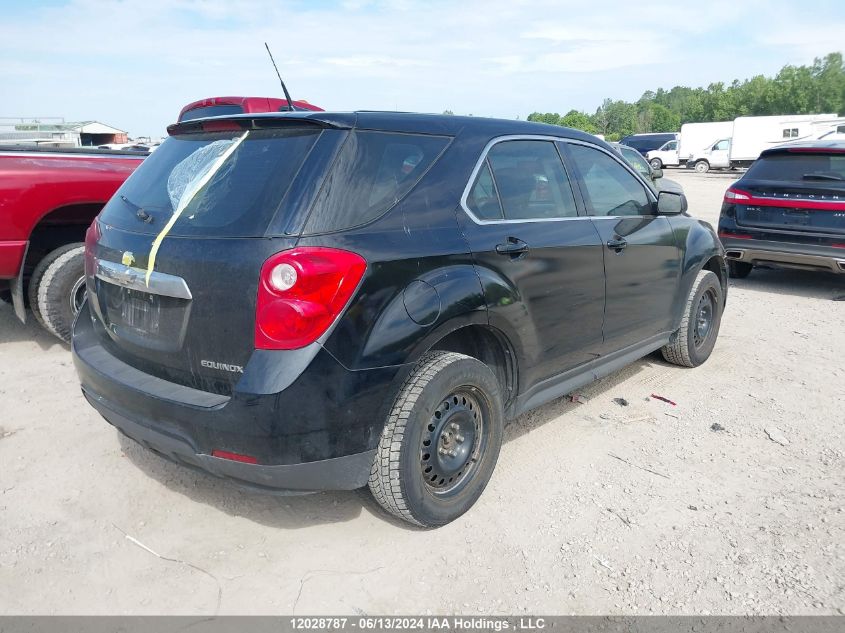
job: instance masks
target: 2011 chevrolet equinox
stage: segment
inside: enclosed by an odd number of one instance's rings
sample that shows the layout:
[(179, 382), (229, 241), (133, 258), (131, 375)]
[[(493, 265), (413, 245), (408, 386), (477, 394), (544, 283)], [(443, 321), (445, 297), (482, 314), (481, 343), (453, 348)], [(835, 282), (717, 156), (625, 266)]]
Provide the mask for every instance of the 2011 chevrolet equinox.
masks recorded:
[(595, 137), (570, 129), (527, 122), (445, 116), (367, 112), (340, 114), (319, 112), (221, 117), (171, 125), (169, 139), (126, 181), (89, 230), (86, 243), (87, 302), (75, 324), (72, 352), (86, 398), (115, 428), (163, 456), (259, 488), (294, 491), (370, 487), (377, 501), (394, 515), (421, 526), (440, 526), (465, 513), (482, 494), (497, 461), (505, 421), (660, 349), (667, 361), (691, 367), (706, 361), (716, 341), (727, 290), (724, 252), (711, 226), (686, 215), (686, 199), (678, 193), (655, 193), (614, 151)]

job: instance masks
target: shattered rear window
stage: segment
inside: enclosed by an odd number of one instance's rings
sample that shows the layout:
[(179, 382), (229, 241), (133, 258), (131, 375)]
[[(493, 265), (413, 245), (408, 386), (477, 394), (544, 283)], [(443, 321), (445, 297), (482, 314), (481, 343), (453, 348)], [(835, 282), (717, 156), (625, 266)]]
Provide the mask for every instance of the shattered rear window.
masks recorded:
[(264, 235), (299, 169), (319, 135), (319, 129), (305, 128), (219, 132), (176, 136), (167, 139), (154, 154), (148, 157), (121, 187), (105, 207), (99, 219), (105, 223), (128, 231), (158, 234), (171, 222), (170, 236), (254, 237)]

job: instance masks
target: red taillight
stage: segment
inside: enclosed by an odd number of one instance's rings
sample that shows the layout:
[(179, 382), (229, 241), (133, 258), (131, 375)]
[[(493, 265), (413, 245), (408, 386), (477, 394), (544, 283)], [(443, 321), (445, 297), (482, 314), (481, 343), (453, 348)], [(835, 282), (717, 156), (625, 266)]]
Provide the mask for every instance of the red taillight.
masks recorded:
[(845, 243), (837, 243), (830, 245), (835, 248), (841, 248), (845, 249)]
[(303, 247), (275, 254), (264, 263), (261, 269), (256, 308), (255, 349), (289, 350), (303, 347), (313, 342), (324, 333), (344, 309), (358, 285), (366, 269), (366, 261), (355, 253), (337, 249), (318, 247)]
[(216, 450), (212, 450), (212, 456), (218, 458), (233, 461), (251, 464), (257, 464), (258, 462), (257, 458), (250, 456), (214, 449)]
[(242, 126), (235, 122), (229, 121), (206, 121), (201, 124), (202, 130), (206, 132), (215, 132), (238, 131), (243, 130)]
[(750, 200), (753, 196), (749, 193), (738, 189), (729, 188), (726, 192), (724, 196), (724, 201), (728, 203), (742, 203), (742, 201), (746, 201)]
[(754, 239), (751, 235), (720, 231), (717, 235), (721, 238), (742, 239)]

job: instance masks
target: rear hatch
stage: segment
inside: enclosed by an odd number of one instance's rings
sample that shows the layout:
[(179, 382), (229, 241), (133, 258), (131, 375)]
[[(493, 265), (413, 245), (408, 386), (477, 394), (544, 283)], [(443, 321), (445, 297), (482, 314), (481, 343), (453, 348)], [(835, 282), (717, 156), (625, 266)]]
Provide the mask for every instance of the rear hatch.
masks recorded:
[(822, 149), (812, 151), (802, 148), (802, 150), (785, 150), (764, 155), (754, 163), (747, 173), (734, 187), (737, 225), (744, 227), (798, 233), (838, 236), (845, 234), (845, 153), (836, 153)]
[[(230, 394), (254, 348), (255, 306), (260, 268), (269, 255), (295, 246), (296, 235), (285, 235), (285, 228), (310, 201), (315, 174), (323, 173), (344, 132), (299, 122), (271, 129), (242, 129), (240, 124), (222, 122), (201, 125), (194, 133), (173, 135), (127, 180), (103, 210), (89, 236), (86, 265), (93, 318), (99, 322), (103, 345), (114, 355), (142, 371), (181, 384), (216, 393)], [(312, 176), (303, 187), (299, 175), (305, 171)]]

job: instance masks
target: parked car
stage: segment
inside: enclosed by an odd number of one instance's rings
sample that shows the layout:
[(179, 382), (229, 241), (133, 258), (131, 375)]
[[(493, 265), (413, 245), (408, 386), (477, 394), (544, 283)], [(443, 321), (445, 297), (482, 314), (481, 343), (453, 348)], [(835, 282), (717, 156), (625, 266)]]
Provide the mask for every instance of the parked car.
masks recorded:
[(682, 186), (677, 182), (664, 178), (663, 170), (659, 168), (653, 168), (642, 156), (637, 150), (619, 143), (612, 142), (608, 144), (615, 149), (643, 178), (646, 183), (650, 185), (655, 193), (662, 191), (670, 191), (682, 194), (683, 190)]
[(648, 151), (656, 149), (660, 147), (668, 141), (677, 140), (679, 135), (676, 133), (643, 133), (641, 134), (634, 134), (626, 136), (620, 139), (620, 143), (627, 146), (632, 147), (638, 151), (641, 155), (646, 156)]
[(719, 235), (725, 249), (731, 276), (744, 279), (758, 263), (780, 267), (845, 273), (845, 141), (816, 140), (790, 144), (766, 150), (742, 177), (726, 191), (719, 220)]
[(62, 149), (19, 146), (8, 146), (0, 149), (0, 291), (5, 299), (13, 302), (17, 315), (23, 322), (26, 318), (25, 305), (29, 306), (36, 320), (49, 331), (65, 341), (70, 341), (71, 324), (84, 298), (83, 243), (86, 230), (105, 203), (147, 155), (132, 151), (114, 151), (91, 148)]
[[(254, 97), (230, 96), (228, 97), (215, 97), (198, 100), (185, 106), (179, 114), (178, 121), (184, 121), (217, 116), (225, 116), (244, 113), (279, 112), (289, 110), (288, 100), (270, 97)], [(322, 109), (304, 100), (293, 100), (291, 109), (302, 111), (323, 111)]]
[(686, 166), (693, 169), (698, 173), (706, 173), (712, 169), (728, 169), (732, 167), (730, 156), (731, 150), (731, 138), (724, 138), (716, 141), (711, 145), (694, 154), (687, 162)]
[(120, 431), (167, 458), (260, 488), (306, 491), (368, 487), (386, 511), (419, 526), (441, 526), (467, 511), (483, 492), (498, 458), (504, 422), (659, 349), (671, 363), (691, 367), (706, 361), (715, 344), (728, 286), (723, 251), (712, 227), (687, 215), (684, 195), (654, 191), (614, 150), (591, 135), (557, 126), (482, 118), (394, 113), (297, 113), (189, 121), (169, 128), (170, 136), (121, 187), (89, 230), (86, 243), (87, 302), (77, 320), (72, 345), (74, 360), (87, 401)]

